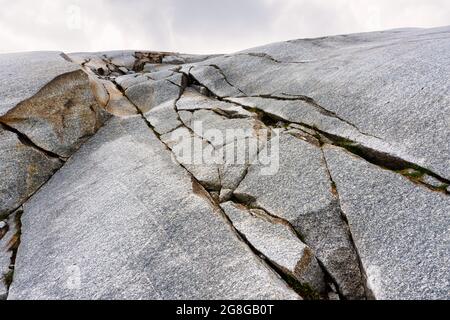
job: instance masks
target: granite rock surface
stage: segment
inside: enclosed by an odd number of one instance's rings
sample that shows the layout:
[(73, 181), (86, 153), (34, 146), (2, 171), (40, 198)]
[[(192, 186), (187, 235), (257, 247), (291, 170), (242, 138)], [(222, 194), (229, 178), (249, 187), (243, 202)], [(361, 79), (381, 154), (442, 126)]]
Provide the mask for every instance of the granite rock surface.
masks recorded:
[(0, 55), (0, 295), (0, 299), (105, 299), (109, 300), (132, 299), (450, 299), (450, 82), (450, 27), (427, 29), (407, 29), (287, 41), (224, 55), (200, 55), (147, 51), (117, 51), (89, 53), (35, 52)]

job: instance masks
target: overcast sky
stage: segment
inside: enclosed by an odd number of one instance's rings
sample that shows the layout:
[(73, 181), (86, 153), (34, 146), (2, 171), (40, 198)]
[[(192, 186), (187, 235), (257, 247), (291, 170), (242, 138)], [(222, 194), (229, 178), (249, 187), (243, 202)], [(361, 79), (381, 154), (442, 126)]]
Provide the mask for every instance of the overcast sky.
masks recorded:
[(138, 49), (161, 50), (191, 53), (228, 53), (278, 41), (308, 37), (389, 29), (401, 27), (428, 27), (450, 25), (450, 0), (444, 0), (125, 0), (0, 0), (0, 52), (7, 52), (41, 50), (59, 50), (67, 52), (84, 51), (96, 51), (118, 49)]

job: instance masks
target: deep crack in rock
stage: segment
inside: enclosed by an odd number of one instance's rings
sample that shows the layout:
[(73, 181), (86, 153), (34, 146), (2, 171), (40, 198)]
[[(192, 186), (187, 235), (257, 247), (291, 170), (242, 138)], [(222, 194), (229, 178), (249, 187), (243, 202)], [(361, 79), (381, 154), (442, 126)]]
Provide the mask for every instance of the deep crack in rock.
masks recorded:
[(338, 191), (327, 162), (327, 160), (322, 147), (321, 146), (321, 150), (323, 157), (323, 161), (329, 177), (332, 188), (333, 195), (335, 196), (338, 210), (340, 211), (342, 219), (347, 227), (348, 229), (348, 235), (353, 247), (357, 257), (361, 274), (361, 278), (362, 278), (365, 291), (366, 299), (374, 301), (375, 297), (369, 286), (367, 282), (367, 275), (360, 257), (357, 246), (353, 238), (350, 225), (347, 217), (341, 206), (339, 193)]

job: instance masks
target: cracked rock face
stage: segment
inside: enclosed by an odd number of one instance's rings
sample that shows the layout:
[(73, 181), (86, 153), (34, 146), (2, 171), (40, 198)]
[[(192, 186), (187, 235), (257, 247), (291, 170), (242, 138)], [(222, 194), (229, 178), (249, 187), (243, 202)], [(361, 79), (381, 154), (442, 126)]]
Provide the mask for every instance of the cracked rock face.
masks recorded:
[(345, 151), (332, 147), (326, 147), (325, 154), (339, 194), (342, 208), (348, 219), (355, 244), (359, 248), (362, 264), (366, 266), (368, 284), (377, 298), (384, 299), (420, 299), (425, 296), (430, 299), (439, 299), (448, 298), (450, 281), (447, 268), (450, 263), (450, 238), (448, 232), (450, 197), (441, 193), (431, 192), (425, 188), (412, 184), (404, 177), (373, 165)]
[[(214, 207), (205, 197), (206, 192), (194, 184), (188, 172), (171, 161), (170, 153), (151, 131), (140, 117), (127, 120), (114, 119), (74, 156), (34, 198), (25, 205), (25, 213), (22, 219), (22, 246), (18, 255), (14, 282), (10, 290), (9, 299), (45, 298), (108, 299), (295, 299), (296, 295), (277, 275), (261, 262), (234, 234)], [(74, 288), (67, 281), (67, 272), (79, 270), (80, 288)], [(57, 194), (51, 206), (48, 201), (48, 194)], [(48, 266), (47, 256), (54, 256), (55, 260)], [(50, 222), (43, 228), (40, 222), (46, 220)], [(98, 175), (104, 177), (99, 182)]]
[(42, 52), (0, 55), (0, 109), (0, 299), (341, 299), (449, 299), (450, 157), (450, 106), (449, 75), (450, 27), (431, 29), (409, 29), (282, 42), (227, 55), (204, 56), (163, 52), (124, 51), (77, 53)]

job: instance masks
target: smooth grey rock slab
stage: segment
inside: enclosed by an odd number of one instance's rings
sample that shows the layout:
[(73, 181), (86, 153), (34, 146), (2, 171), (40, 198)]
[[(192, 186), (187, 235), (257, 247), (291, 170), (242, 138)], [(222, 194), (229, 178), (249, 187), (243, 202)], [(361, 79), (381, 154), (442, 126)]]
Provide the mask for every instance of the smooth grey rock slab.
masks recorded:
[[(271, 59), (284, 63), (310, 63), (328, 58), (333, 55), (339, 49), (347, 50), (343, 45), (352, 45), (358, 49), (370, 48), (372, 45), (371, 43), (377, 41), (387, 43), (405, 38), (410, 38), (411, 36), (429, 32), (428, 30), (416, 28), (402, 28), (375, 32), (359, 33), (308, 39), (297, 39), (265, 45), (259, 47), (247, 49), (238, 53), (243, 54), (247, 54), (260, 55), (263, 59), (265, 54), (267, 59)], [(435, 32), (440, 28), (433, 28), (431, 32)]]
[(25, 205), (22, 220), (22, 243), (18, 251), (15, 275), (8, 299), (20, 299), (297, 299), (297, 295), (256, 257), (236, 236), (221, 215), (214, 208), (198, 186), (194, 184), (186, 171), (171, 161), (171, 155), (140, 118), (130, 118), (126, 120), (113, 119), (76, 153), (60, 171)]
[(29, 145), (23, 144), (15, 133), (3, 129), (0, 124), (0, 141), (1, 145), (0, 152), (0, 217), (3, 217), (16, 209), (43, 184), (50, 178), (55, 171), (61, 167), (63, 163), (57, 158), (50, 157)]
[(34, 143), (43, 149), (64, 157), (69, 157), (88, 137), (93, 135), (103, 124), (109, 116), (98, 104), (92, 90), (88, 75), (82, 69), (60, 75), (55, 79), (42, 87), (40, 91), (32, 97), (16, 106), (0, 117), (0, 121), (14, 128), (25, 135)]
[(190, 127), (191, 127), (191, 123), (193, 115), (192, 112), (188, 111), (178, 111), (178, 113), (180, 120), (185, 126)]
[(234, 226), (257, 250), (287, 273), (291, 275), (303, 285), (307, 286), (314, 291), (318, 295), (325, 292), (325, 284), (324, 275), (311, 249), (303, 243), (289, 227), (270, 217), (259, 210), (249, 210), (232, 202), (227, 202), (220, 205), (231, 220)]
[(198, 55), (192, 54), (179, 54), (177, 55), (185, 61), (185, 63), (194, 63), (208, 60), (222, 55), (219, 54), (207, 55), (202, 55), (196, 54)]
[(450, 283), (449, 273), (450, 257), (450, 239), (449, 235), (450, 221), (450, 196), (436, 192), (415, 184), (399, 174), (375, 166), (341, 149), (333, 147), (325, 147), (325, 154), (340, 197), (341, 206), (348, 219), (352, 234), (368, 278), (368, 284), (376, 299), (448, 299)]
[[(287, 220), (296, 220), (301, 213), (313, 212), (323, 208), (333, 201), (333, 197), (331, 191), (331, 183), (327, 174), (320, 148), (286, 134), (281, 134), (279, 147), (280, 153), (280, 167), (278, 171), (275, 175), (266, 177), (260, 174), (258, 169), (259, 164), (251, 166), (246, 177), (236, 192), (237, 195), (253, 197), (251, 196), (257, 196), (258, 204), (266, 204), (271, 206), (264, 206), (268, 211), (277, 215)], [(281, 185), (285, 188), (275, 188)]]
[(27, 53), (0, 54), (0, 64), (2, 71), (0, 78), (0, 116), (2, 116), (21, 102), (27, 100), (35, 95), (46, 85), (57, 77), (63, 74), (73, 72), (80, 69), (79, 66), (66, 60), (61, 52), (31, 52)]
[(282, 132), (279, 144), (279, 170), (273, 175), (261, 175), (260, 164), (250, 166), (248, 173), (234, 193), (236, 197), (245, 202), (251, 202), (258, 207), (264, 209), (268, 212), (289, 222), (304, 239), (305, 243), (313, 249), (315, 254), (335, 280), (340, 288), (342, 294), (348, 298), (359, 299), (364, 297), (364, 290), (357, 257), (349, 237), (346, 226), (342, 218), (334, 196), (332, 192), (332, 184), (329, 178), (321, 149), (314, 145)]

